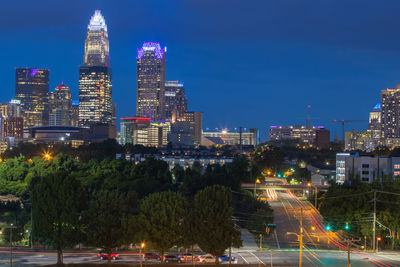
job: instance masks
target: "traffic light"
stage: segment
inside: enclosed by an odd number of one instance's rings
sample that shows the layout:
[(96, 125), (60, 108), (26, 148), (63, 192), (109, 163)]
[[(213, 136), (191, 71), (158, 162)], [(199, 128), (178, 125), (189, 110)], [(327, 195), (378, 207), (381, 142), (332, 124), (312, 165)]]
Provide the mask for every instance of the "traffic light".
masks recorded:
[(266, 233), (269, 234), (270, 234), (270, 229), (267, 225), (266, 229)]
[(278, 173), (277, 176), (279, 179), (281, 176), (281, 174)]
[(331, 229), (332, 229), (330, 225), (326, 225), (328, 226), (325, 226), (325, 230), (327, 231), (331, 231)]
[(348, 222), (347, 221), (344, 227), (345, 230), (349, 230), (350, 228), (350, 226)]

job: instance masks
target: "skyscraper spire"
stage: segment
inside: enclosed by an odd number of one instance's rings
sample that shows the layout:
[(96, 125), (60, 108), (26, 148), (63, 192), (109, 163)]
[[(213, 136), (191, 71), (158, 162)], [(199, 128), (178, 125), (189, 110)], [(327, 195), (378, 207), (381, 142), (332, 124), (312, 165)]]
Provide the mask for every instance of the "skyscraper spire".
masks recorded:
[(89, 128), (92, 124), (103, 123), (107, 124), (111, 126), (112, 122), (112, 72), (110, 66), (108, 30), (105, 20), (100, 11), (96, 10), (91, 18), (87, 28), (87, 33), (85, 42), (84, 65), (80, 67), (79, 72), (79, 126)]
[(109, 44), (107, 26), (105, 20), (100, 11), (101, 10), (96, 10), (89, 23), (87, 29), (88, 29), (85, 43), (84, 66), (101, 66), (110, 67)]

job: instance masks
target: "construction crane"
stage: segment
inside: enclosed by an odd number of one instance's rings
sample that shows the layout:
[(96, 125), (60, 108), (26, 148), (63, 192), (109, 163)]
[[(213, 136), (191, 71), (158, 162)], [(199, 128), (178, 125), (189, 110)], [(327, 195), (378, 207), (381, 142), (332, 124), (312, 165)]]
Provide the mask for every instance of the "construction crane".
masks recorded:
[(349, 123), (358, 122), (366, 122), (369, 120), (333, 120), (334, 123), (341, 123), (342, 125), (342, 140), (344, 144), (345, 141), (345, 124)]

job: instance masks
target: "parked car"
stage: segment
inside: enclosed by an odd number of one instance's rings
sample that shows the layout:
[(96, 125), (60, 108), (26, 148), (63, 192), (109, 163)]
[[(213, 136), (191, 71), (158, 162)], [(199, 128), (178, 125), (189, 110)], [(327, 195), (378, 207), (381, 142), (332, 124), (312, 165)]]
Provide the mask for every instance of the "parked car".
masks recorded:
[[(99, 251), (98, 256), (100, 259), (101, 260), (107, 260), (108, 258), (108, 254), (104, 252), (100, 252)], [(111, 253), (110, 255), (112, 260), (116, 260), (119, 259), (119, 255), (116, 253)]]
[(151, 259), (160, 260), (160, 255), (156, 253), (150, 252), (146, 252), (148, 253), (144, 253), (144, 258), (147, 259)]
[[(181, 260), (181, 262), (191, 262), (192, 260), (192, 253), (187, 253), (183, 254), (179, 254), (178, 256)], [(198, 262), (199, 261), (200, 261), (201, 256), (195, 255), (194, 256), (194, 261)]]
[[(202, 256), (200, 260), (201, 263), (215, 263), (216, 259), (216, 257), (215, 256), (207, 255), (206, 256)], [(221, 260), (219, 257), (219, 262), (221, 262)]]
[[(229, 262), (229, 255), (227, 254), (224, 255), (219, 257), (222, 263), (227, 262)], [(231, 261), (232, 263), (236, 263), (236, 258), (233, 256), (231, 256)]]
[(165, 255), (164, 258), (164, 262), (167, 263), (173, 263), (173, 262), (177, 263), (181, 263), (181, 261), (180, 257), (179, 257), (176, 255)]

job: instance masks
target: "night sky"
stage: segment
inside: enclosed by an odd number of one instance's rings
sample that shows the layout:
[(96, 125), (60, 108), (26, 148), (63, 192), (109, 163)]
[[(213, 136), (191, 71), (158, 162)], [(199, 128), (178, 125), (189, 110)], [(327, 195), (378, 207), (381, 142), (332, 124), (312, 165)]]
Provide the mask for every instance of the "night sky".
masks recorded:
[[(264, 140), (268, 125), (305, 124), (307, 105), (311, 105), (312, 125), (324, 125), (335, 134), (341, 134), (339, 125), (332, 124), (332, 119), (368, 119), (368, 113), (379, 100), (379, 90), (396, 86), (400, 81), (400, 1), (284, 0), (198, 0), (88, 1), (35, 0), (31, 1), (3, 1), (0, 13), (0, 69), (0, 101), (9, 101), (15, 94), (15, 67), (37, 67), (50, 69), (50, 91), (62, 81), (71, 88), (74, 99), (78, 99), (78, 67), (82, 64), (87, 25), (95, 9), (100, 9), (105, 18), (109, 31), (111, 66), (113, 70), (113, 101), (117, 103), (117, 117), (135, 115), (136, 87), (136, 49), (145, 41), (158, 41), (167, 47), (167, 80), (184, 80), (191, 111), (204, 111), (203, 128), (234, 128), (239, 126), (259, 128)], [(367, 128), (366, 122), (349, 125), (346, 130)]]

